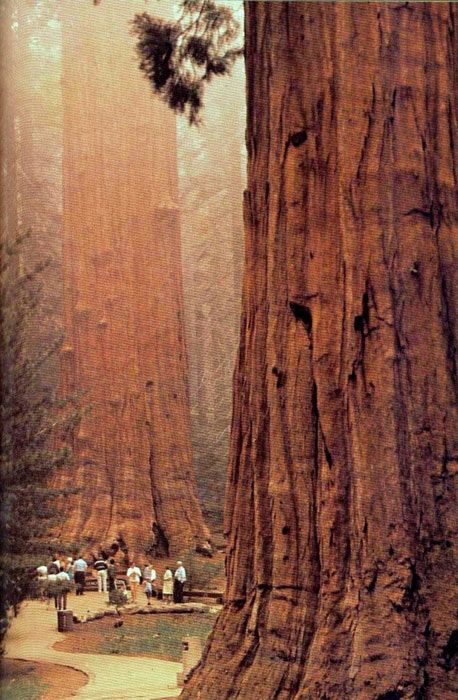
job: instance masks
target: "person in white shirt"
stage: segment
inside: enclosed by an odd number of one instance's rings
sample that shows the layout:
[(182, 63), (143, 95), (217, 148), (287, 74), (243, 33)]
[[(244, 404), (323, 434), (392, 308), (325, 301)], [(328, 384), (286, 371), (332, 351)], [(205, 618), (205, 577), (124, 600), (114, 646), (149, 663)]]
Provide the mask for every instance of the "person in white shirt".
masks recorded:
[(74, 578), (74, 565), (73, 560), (70, 556), (67, 560), (66, 572), (68, 573), (71, 582)]
[(64, 569), (64, 567), (60, 567), (60, 571), (56, 576), (56, 583), (58, 584), (57, 603), (57, 610), (63, 610), (67, 608), (67, 596), (70, 586), (70, 578), (68, 574)]
[(144, 567), (143, 574), (143, 579), (151, 584), (151, 590), (153, 596), (157, 595), (156, 591), (156, 587), (157, 573), (155, 569), (153, 564), (148, 564)]
[(38, 591), (41, 601), (45, 601), (45, 593), (47, 584), (48, 574), (47, 565), (42, 565), (37, 567), (36, 571), (38, 582)]
[(127, 571), (127, 575), (131, 592), (132, 601), (135, 603), (137, 599), (137, 589), (140, 582), (141, 575), (141, 571), (139, 567), (135, 565), (135, 562), (132, 562), (131, 565)]
[(74, 563), (73, 567), (74, 571), (74, 579), (76, 586), (76, 595), (84, 595), (85, 579), (87, 569), (87, 563), (82, 557), (78, 557)]
[(53, 598), (55, 607), (57, 610), (57, 599), (58, 595), (57, 586), (57, 573), (48, 573), (47, 580), (47, 596), (48, 600), (47, 603), (47, 609), (49, 609), (50, 600)]
[(157, 577), (157, 573), (155, 569), (153, 564), (151, 564), (151, 577), (150, 577), (152, 588), (152, 595), (157, 598), (157, 591), (156, 587)]
[(108, 566), (105, 560), (102, 555), (94, 562), (93, 569), (95, 569), (97, 574), (98, 592), (101, 593), (101, 592), (106, 593), (107, 591), (107, 584)]
[(183, 595), (184, 587), (186, 580), (186, 572), (184, 567), (181, 561), (177, 562), (178, 567), (175, 572), (174, 576), (173, 597), (175, 603), (183, 603)]
[(173, 576), (172, 572), (168, 566), (164, 572), (163, 579), (163, 598), (166, 603), (170, 603), (172, 598), (173, 590)]

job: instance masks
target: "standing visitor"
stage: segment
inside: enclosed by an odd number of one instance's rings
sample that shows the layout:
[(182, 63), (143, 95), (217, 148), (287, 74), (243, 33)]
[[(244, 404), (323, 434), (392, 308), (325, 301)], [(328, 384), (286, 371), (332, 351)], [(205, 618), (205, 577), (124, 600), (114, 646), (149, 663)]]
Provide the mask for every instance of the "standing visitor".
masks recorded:
[(57, 599), (58, 595), (57, 584), (57, 573), (54, 572), (54, 566), (52, 565), (52, 569), (50, 573), (49, 571), (50, 567), (48, 565), (47, 588), (47, 594), (48, 600), (47, 605), (47, 609), (49, 609), (50, 601), (52, 597), (54, 600), (54, 605), (56, 609), (58, 604)]
[(157, 597), (157, 591), (156, 587), (157, 581), (157, 573), (155, 569), (153, 564), (150, 565), (151, 571), (151, 579), (150, 577), (152, 588), (152, 595), (153, 597)]
[(175, 603), (183, 603), (183, 595), (184, 587), (186, 580), (186, 572), (184, 567), (181, 561), (177, 562), (178, 567), (174, 575), (174, 579), (173, 594)]
[(110, 592), (116, 589), (116, 581), (117, 569), (116, 564), (114, 558), (110, 558), (107, 571), (108, 591)]
[(152, 590), (152, 586), (151, 579), (147, 579), (144, 577), (143, 587), (144, 587), (145, 594), (147, 598), (147, 605), (151, 605)]
[(66, 571), (68, 575), (71, 582), (73, 581), (74, 577), (74, 565), (72, 557), (68, 557), (67, 562)]
[(47, 583), (48, 575), (48, 571), (47, 566), (43, 565), (37, 567), (36, 571), (38, 582), (38, 590), (39, 596), (41, 601), (45, 601), (45, 594)]
[(56, 583), (58, 584), (57, 603), (57, 610), (67, 610), (67, 596), (70, 586), (70, 579), (68, 574), (62, 565), (59, 572), (56, 576)]
[(53, 575), (58, 573), (60, 567), (57, 567), (56, 563), (53, 561), (51, 561), (48, 565), (47, 567), (48, 575), (51, 574)]
[(100, 556), (94, 563), (93, 567), (96, 571), (97, 576), (98, 592), (100, 593), (102, 592), (107, 593), (107, 584), (108, 566), (105, 560)]
[(151, 584), (152, 596), (156, 597), (157, 594), (156, 589), (157, 572), (156, 571), (153, 564), (147, 564), (144, 568), (143, 572), (143, 576), (144, 580), (149, 581)]
[(76, 595), (83, 595), (85, 586), (85, 578), (88, 566), (86, 562), (83, 558), (79, 556), (74, 563), (74, 578), (76, 586)]
[(140, 582), (141, 576), (141, 572), (140, 568), (135, 565), (135, 562), (132, 562), (130, 567), (127, 571), (127, 575), (129, 582), (131, 592), (132, 600), (135, 603), (137, 599), (137, 589)]
[(173, 593), (173, 576), (172, 572), (168, 566), (164, 572), (163, 579), (163, 596), (164, 600), (167, 604), (171, 602)]

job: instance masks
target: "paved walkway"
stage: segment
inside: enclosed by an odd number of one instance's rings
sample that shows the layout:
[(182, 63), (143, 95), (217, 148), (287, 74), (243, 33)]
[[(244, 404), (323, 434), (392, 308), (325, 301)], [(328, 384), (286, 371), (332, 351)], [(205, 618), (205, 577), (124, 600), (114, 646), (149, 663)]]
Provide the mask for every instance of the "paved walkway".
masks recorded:
[[(18, 617), (14, 619), (6, 639), (6, 656), (38, 662), (47, 662), (68, 666), (84, 672), (88, 677), (88, 683), (76, 692), (74, 697), (95, 700), (129, 700), (146, 699), (153, 700), (176, 697), (181, 693), (176, 684), (177, 672), (182, 671), (182, 664), (153, 658), (73, 653), (63, 652), (53, 649), (53, 644), (62, 638), (62, 633), (57, 632), (57, 616), (54, 608), (46, 609), (46, 604), (38, 601), (29, 601), (24, 604)], [(70, 596), (68, 606), (77, 615), (103, 609), (105, 596), (97, 593), (86, 593), (83, 597)]]

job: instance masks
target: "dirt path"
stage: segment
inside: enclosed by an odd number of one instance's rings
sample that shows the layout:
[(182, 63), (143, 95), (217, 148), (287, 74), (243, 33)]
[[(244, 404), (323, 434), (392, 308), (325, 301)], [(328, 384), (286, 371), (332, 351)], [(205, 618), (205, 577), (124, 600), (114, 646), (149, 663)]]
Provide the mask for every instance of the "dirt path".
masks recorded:
[[(183, 669), (180, 663), (161, 660), (118, 655), (113, 657), (105, 655), (61, 652), (53, 648), (55, 642), (62, 639), (62, 634), (57, 632), (56, 613), (54, 609), (46, 610), (46, 605), (38, 601), (31, 601), (24, 604), (20, 614), (13, 622), (6, 639), (6, 657), (53, 663), (71, 667), (86, 674), (89, 682), (75, 692), (61, 697), (73, 697), (95, 700), (127, 700), (146, 699), (153, 700), (176, 697), (181, 693), (176, 684), (176, 675)], [(103, 607), (103, 599), (95, 592), (78, 598), (72, 594), (69, 605), (77, 615), (89, 611), (94, 612)]]

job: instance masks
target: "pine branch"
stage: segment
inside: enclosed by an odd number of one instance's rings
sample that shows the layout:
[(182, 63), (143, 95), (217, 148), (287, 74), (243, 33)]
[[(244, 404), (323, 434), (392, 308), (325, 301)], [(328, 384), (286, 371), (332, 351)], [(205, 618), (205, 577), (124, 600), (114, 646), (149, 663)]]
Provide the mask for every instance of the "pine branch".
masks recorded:
[(186, 115), (190, 124), (200, 124), (205, 87), (215, 76), (229, 74), (236, 60), (243, 52), (243, 48), (234, 45), (240, 33), (240, 26), (231, 9), (219, 5), (213, 0), (183, 0), (181, 17), (176, 21), (167, 21), (153, 17), (147, 13), (137, 14), (132, 23), (132, 30), (137, 39), (137, 50), (140, 60), (139, 66), (148, 78), (155, 94), (159, 95), (174, 112)]

